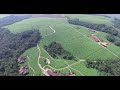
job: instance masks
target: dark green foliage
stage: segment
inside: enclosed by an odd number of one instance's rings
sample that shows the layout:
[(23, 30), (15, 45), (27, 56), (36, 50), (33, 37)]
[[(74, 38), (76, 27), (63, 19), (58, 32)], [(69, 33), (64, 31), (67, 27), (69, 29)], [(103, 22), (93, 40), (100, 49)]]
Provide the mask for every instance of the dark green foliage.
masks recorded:
[(87, 68), (93, 68), (98, 70), (99, 72), (100, 70), (100, 75), (111, 76), (120, 76), (120, 60), (104, 60), (106, 61), (102, 60), (97, 60), (96, 62), (87, 60), (86, 64)]
[(113, 18), (115, 19), (111, 22), (113, 22), (115, 27), (120, 29), (120, 19), (116, 18)]
[(51, 44), (47, 45), (44, 46), (45, 50), (54, 58), (58, 58), (58, 56), (64, 59), (73, 60), (74, 58), (74, 56), (69, 52), (65, 50), (64, 50), (60, 43), (52, 42)]
[(118, 42), (117, 40), (114, 44), (118, 46), (120, 46), (120, 39)]
[(27, 31), (17, 34), (10, 33), (10, 31), (6, 29), (2, 28), (0, 28), (0, 75), (8, 76), (12, 76), (19, 75), (18, 72), (18, 65), (16, 61), (17, 58), (26, 50), (32, 47), (36, 46), (36, 44), (40, 41), (41, 37), (41, 36), (38, 30), (33, 30)]
[(120, 46), (120, 40), (116, 39), (115, 36), (109, 34), (108, 36), (107, 34), (107, 40), (113, 43), (117, 46)]
[(99, 31), (105, 32), (116, 36), (118, 35), (118, 31), (114, 28), (112, 26), (108, 26), (104, 24), (94, 24), (82, 21), (81, 22), (78, 18), (72, 19), (67, 17), (69, 23), (72, 24), (83, 26), (85, 27)]
[(116, 37), (110, 34), (107, 35), (107, 40), (113, 43), (114, 43), (116, 39), (114, 38)]
[(12, 24), (19, 21), (32, 17), (29, 15), (21, 16), (9, 15), (11, 16), (7, 16), (0, 19), (0, 27)]

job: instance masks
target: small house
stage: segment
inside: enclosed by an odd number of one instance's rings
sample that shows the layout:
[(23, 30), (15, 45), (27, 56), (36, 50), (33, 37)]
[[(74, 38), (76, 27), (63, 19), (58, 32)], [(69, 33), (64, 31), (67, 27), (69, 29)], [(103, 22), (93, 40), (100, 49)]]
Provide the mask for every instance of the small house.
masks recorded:
[(49, 65), (50, 63), (50, 61), (47, 57), (45, 60), (45, 63)]
[(18, 63), (20, 64), (25, 62), (25, 57), (19, 57), (17, 60)]
[(19, 70), (19, 74), (24, 75), (28, 74), (29, 73), (28, 68), (28, 66), (21, 66)]
[(101, 40), (99, 38), (92, 34), (92, 39), (96, 41), (97, 42), (101, 42)]
[(109, 44), (105, 42), (101, 42), (101, 45), (105, 47), (109, 46), (107, 45)]

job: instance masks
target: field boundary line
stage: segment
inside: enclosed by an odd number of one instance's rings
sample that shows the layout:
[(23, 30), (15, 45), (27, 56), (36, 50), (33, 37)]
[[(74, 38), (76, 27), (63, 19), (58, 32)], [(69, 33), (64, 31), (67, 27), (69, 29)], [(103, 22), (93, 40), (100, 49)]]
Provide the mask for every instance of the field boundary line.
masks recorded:
[[(107, 48), (106, 48), (95, 42), (95, 43), (99, 45), (108, 51), (115, 56), (120, 59), (120, 57), (111, 51)], [(77, 32), (88, 38), (90, 40), (94, 42), (93, 40), (87, 37), (87, 36), (80, 32), (76, 29), (73, 27), (69, 25), (66, 25), (72, 28)]]
[(55, 29), (53, 29), (50, 25), (49, 27), (53, 32), (46, 35), (42, 36), (43, 38), (53, 34), (56, 32)]

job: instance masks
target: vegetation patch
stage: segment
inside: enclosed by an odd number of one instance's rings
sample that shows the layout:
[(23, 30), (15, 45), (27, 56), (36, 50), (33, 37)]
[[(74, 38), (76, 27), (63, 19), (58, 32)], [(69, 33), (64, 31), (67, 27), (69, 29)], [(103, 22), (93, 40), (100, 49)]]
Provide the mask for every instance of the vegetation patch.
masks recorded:
[(16, 61), (17, 58), (28, 49), (32, 47), (36, 46), (36, 44), (40, 41), (41, 37), (40, 33), (37, 31), (31, 30), (17, 34), (10, 33), (10, 31), (6, 29), (2, 28), (0, 28), (0, 75), (8, 76), (15, 75), (13, 76), (18, 75), (19, 75), (18, 72), (19, 66), (18, 68), (18, 63)]
[(117, 46), (120, 46), (120, 39), (110, 34), (107, 35), (107, 40), (113, 43)]
[(96, 69), (101, 72), (101, 75), (110, 76), (120, 76), (120, 60), (109, 60), (103, 61), (105, 60), (90, 61), (88, 60), (86, 63), (86, 67), (88, 68), (92, 68)]
[(112, 26), (108, 26), (104, 24), (94, 24), (82, 21), (81, 21), (77, 18), (72, 19), (68, 17), (68, 23), (76, 25), (84, 26), (85, 27), (99, 31), (100, 31), (111, 34), (117, 36), (118, 35), (118, 31), (114, 28)]
[(75, 58), (71, 53), (65, 50), (64, 49), (61, 45), (62, 44), (55, 42), (50, 43), (49, 45), (45, 45), (44, 47), (47, 52), (54, 58), (59, 58), (59, 57), (63, 59), (72, 60)]
[(0, 19), (0, 27), (12, 24), (16, 22), (21, 21), (25, 19), (27, 19), (31, 17), (30, 15), (22, 16), (9, 15), (11, 16), (7, 16)]

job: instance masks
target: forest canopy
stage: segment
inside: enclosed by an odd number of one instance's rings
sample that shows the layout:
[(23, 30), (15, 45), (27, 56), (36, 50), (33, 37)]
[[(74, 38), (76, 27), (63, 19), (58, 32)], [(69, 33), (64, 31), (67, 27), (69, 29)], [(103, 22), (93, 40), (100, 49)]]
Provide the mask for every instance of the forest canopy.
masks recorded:
[(37, 44), (40, 40), (41, 39), (41, 35), (39, 31), (37, 30), (29, 30), (21, 33), (15, 34), (12, 33), (8, 30), (4, 28), (0, 28), (0, 75), (8, 76), (12, 75), (16, 76), (14, 75), (19, 75), (18, 72), (18, 65), (16, 61), (17, 56), (18, 57), (26, 50), (37, 45)]
[(96, 62), (88, 60), (87, 60), (86, 64), (87, 68), (93, 68), (98, 70), (99, 72), (100, 70), (100, 75), (104, 76), (102, 75), (109, 76), (120, 76), (120, 60), (112, 60), (108, 59), (108, 60), (103, 61), (105, 60), (97, 60)]
[(21, 16), (9, 15), (11, 16), (7, 16), (0, 19), (0, 27), (12, 24), (19, 21), (32, 17), (29, 15)]

